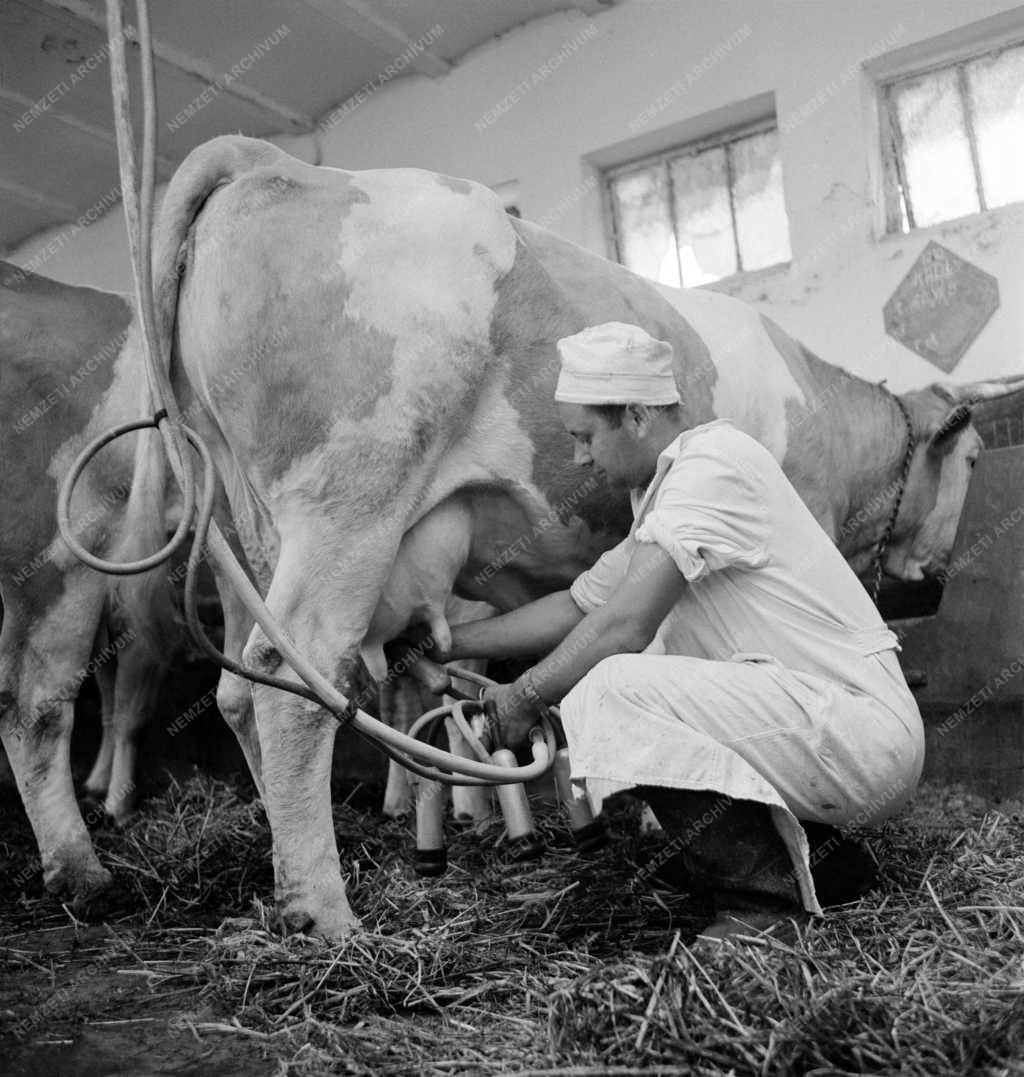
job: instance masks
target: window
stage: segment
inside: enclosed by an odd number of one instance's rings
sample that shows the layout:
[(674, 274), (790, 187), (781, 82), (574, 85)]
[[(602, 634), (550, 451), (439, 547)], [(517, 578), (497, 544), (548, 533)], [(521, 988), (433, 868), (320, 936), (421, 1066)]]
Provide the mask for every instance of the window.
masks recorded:
[(1024, 44), (1017, 44), (888, 82), (882, 86), (883, 126), (883, 151), (887, 172), (887, 231), (903, 232), (1024, 200)]
[(763, 268), (790, 260), (788, 221), (785, 210), (777, 128), (773, 120), (611, 169), (605, 174), (617, 259), (633, 271), (664, 284), (689, 287), (709, 283), (739, 272)]

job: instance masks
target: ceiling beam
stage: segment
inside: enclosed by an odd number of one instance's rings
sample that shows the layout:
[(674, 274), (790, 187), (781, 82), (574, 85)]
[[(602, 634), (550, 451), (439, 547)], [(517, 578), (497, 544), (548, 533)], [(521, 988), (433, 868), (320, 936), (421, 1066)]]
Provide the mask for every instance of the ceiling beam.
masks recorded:
[[(54, 108), (47, 108), (45, 113), (46, 118), (77, 130), (109, 145), (116, 149), (117, 144), (115, 135), (108, 129), (88, 122)], [(16, 91), (0, 86), (0, 99), (17, 103), (27, 110), (38, 104), (38, 101)], [(158, 154), (156, 160), (160, 173), (167, 178), (173, 173), (176, 167), (175, 162), (163, 155)]]
[[(259, 91), (242, 84), (236, 79), (225, 85), (219, 81), (224, 73), (201, 60), (153, 39), (152, 45), (154, 56), (165, 65), (207, 85), (217, 84), (223, 93), (240, 99), (284, 124), (285, 128), (292, 131), (309, 132), (315, 128), (315, 119)], [(67, 13), (107, 33), (105, 14), (90, 6), (85, 0), (40, 0), (44, 5)], [(126, 33), (127, 40), (137, 40), (135, 35)]]
[(72, 218), (79, 208), (54, 197), (10, 180), (0, 179), (0, 192), (26, 204), (43, 208), (61, 214), (61, 219)]
[[(385, 54), (397, 57), (415, 43), (400, 26), (381, 16), (362, 0), (302, 0), (302, 2), (338, 25), (350, 31)], [(409, 66), (418, 73), (434, 77), (445, 76), (453, 69), (453, 65), (423, 48), (411, 57)]]

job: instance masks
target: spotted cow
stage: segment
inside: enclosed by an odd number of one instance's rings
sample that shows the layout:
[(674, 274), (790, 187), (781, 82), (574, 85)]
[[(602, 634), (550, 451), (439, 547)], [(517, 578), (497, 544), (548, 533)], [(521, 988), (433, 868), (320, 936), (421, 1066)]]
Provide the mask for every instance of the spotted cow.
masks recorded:
[[(110, 875), (97, 861), (75, 798), (69, 756), (74, 701), (86, 676), (95, 673), (103, 696), (105, 719), (103, 747), (85, 786), (92, 793), (106, 796), (105, 808), (121, 820), (131, 810), (135, 788), (135, 736), (150, 707), (166, 663), (169, 627), (174, 623), (170, 586), (162, 569), (138, 578), (115, 581), (79, 563), (56, 533), (57, 488), (80, 449), (98, 433), (149, 410), (140, 369), (127, 347), (135, 328), (132, 307), (125, 297), (88, 288), (66, 286), (0, 261), (0, 598), (0, 734), (39, 846), (46, 887), (84, 901), (107, 885)], [(122, 440), (103, 450), (85, 476), (72, 503), (71, 521), (79, 540), (103, 554), (125, 560), (142, 552), (137, 521), (144, 514), (163, 514), (163, 493), (150, 487), (130, 441)]]
[[(695, 290), (667, 297), (635, 275), (505, 213), (499, 200), (482, 185), (416, 169), (346, 171), (305, 165), (265, 142), (226, 136), (193, 150), (174, 176), (162, 206), (155, 256), (160, 326), (178, 399), (213, 454), (248, 563), (272, 613), (301, 651), (342, 690), (351, 690), (362, 660), (376, 677), (384, 673), (382, 644), (417, 620), (445, 632), (445, 604), (452, 593), (506, 610), (566, 584), (622, 535), (630, 506), (573, 463), (551, 399), (558, 368), (555, 341), (596, 322), (634, 322), (673, 346), (686, 420), (694, 425), (724, 414), (768, 446), (858, 571), (866, 572), (889, 515), (908, 439), (914, 440), (907, 494), (885, 561), (888, 572), (912, 578), (945, 565), (979, 441), (963, 401), (986, 390), (927, 388), (904, 396), (911, 426), (888, 391), (819, 361), (756, 310), (724, 296)], [(272, 829), (277, 906), (284, 926), (343, 938), (359, 923), (348, 902), (331, 820), (329, 778), (335, 721), (308, 701), (227, 675), (217, 698), (253, 760)], [(252, 669), (290, 674), (263, 630), (242, 619), (227, 634)]]

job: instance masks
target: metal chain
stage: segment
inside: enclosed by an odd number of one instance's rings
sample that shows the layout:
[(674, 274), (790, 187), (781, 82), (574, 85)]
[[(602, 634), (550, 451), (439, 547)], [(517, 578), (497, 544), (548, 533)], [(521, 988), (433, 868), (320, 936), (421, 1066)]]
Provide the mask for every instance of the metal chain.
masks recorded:
[(898, 484), (894, 505), (885, 529), (879, 541), (875, 557), (873, 585), (870, 590), (872, 601), (877, 605), (883, 571), (883, 559), (894, 532), (897, 519), (906, 487), (907, 480), (916, 443), (913, 431), (912, 419), (903, 401), (884, 387), (884, 383), (879, 383), (879, 387), (895, 402), (903, 416), (907, 432), (907, 445)]

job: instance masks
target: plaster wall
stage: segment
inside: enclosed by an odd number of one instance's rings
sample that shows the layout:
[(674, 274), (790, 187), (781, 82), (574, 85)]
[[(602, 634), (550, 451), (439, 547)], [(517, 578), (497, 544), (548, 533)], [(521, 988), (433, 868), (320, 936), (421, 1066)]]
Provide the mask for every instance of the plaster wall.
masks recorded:
[[(774, 110), (779, 124), (793, 261), (785, 266), (731, 279), (714, 285), (757, 304), (823, 357), (902, 390), (937, 380), (967, 381), (1021, 370), (1024, 305), (1016, 300), (1024, 278), (1024, 203), (901, 236), (884, 236), (875, 83), (894, 57), (938, 52), (989, 35), (1024, 36), (1024, 7), (997, 0), (859, 0), (628, 0), (593, 15), (571, 12), (535, 20), (465, 55), (449, 76), (384, 78), (327, 114), (314, 136), (280, 140), (292, 153), (325, 165), (355, 169), (415, 165), (492, 184), (516, 184), (521, 212), (591, 250), (610, 252), (599, 169)], [(936, 239), (998, 278), (1002, 305), (949, 377), (884, 334), (882, 307), (929, 239)], [(127, 290), (130, 282), (121, 215), (116, 210), (72, 238), (61, 228), (35, 238), (9, 257), (57, 279)]]

